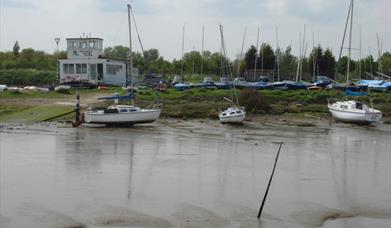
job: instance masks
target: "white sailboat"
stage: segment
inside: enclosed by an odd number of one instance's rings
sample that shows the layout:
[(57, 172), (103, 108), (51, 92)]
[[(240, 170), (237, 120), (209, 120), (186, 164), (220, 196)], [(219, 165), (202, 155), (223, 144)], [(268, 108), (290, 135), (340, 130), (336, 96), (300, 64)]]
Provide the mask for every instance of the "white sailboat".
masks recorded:
[[(245, 108), (239, 106), (238, 98), (236, 92), (235, 85), (233, 85), (233, 92), (235, 96), (236, 102), (236, 104), (231, 100), (227, 98), (223, 98), (226, 100), (232, 103), (234, 105), (230, 107), (220, 113), (219, 114), (219, 118), (221, 123), (241, 123), (244, 121), (246, 114)], [(221, 42), (223, 55), (227, 60), (227, 56), (225, 44), (223, 33), (223, 28), (221, 24), (220, 26)], [(228, 74), (230, 77), (232, 73), (228, 64), (227, 63)]]
[(362, 123), (374, 123), (380, 121), (382, 117), (381, 111), (371, 108), (370, 108), (365, 104), (352, 100), (348, 101), (341, 101), (333, 103), (328, 105), (329, 110), (334, 118), (338, 120), (343, 122)]
[(89, 111), (84, 113), (84, 120), (86, 123), (109, 124), (128, 124), (145, 123), (154, 122), (159, 117), (161, 110), (159, 109), (141, 109), (141, 108), (129, 105), (111, 105), (107, 109), (94, 111)]
[[(152, 122), (158, 119), (161, 112), (161, 109), (142, 109), (138, 107), (131, 105), (118, 105), (118, 99), (133, 99), (133, 93), (126, 96), (117, 96), (100, 98), (100, 99), (113, 100), (115, 101), (113, 105), (105, 109), (90, 111), (84, 113), (84, 121), (87, 123), (110, 124), (126, 124), (147, 123)], [(129, 33), (129, 61), (129, 79), (133, 78), (132, 77), (132, 71), (133, 65), (131, 53), (132, 53), (131, 28), (130, 13), (131, 15), (131, 7), (128, 3), (128, 11)]]
[[(348, 101), (340, 101), (330, 104), (328, 104), (328, 108), (334, 118), (340, 121), (346, 122), (363, 123), (372, 123), (380, 121), (382, 117), (381, 111), (371, 108), (364, 104), (357, 101), (352, 100)], [(347, 76), (346, 85), (350, 84), (349, 83), (350, 59), (351, 57), (351, 43), (352, 37), (353, 15), (353, 10), (354, 0), (351, 0), (350, 5), (348, 19), (350, 15), (350, 20), (349, 43), (348, 55), (347, 72)]]
[(244, 121), (246, 114), (245, 110), (243, 108), (235, 106), (228, 108), (219, 114), (219, 118), (221, 123), (241, 123)]

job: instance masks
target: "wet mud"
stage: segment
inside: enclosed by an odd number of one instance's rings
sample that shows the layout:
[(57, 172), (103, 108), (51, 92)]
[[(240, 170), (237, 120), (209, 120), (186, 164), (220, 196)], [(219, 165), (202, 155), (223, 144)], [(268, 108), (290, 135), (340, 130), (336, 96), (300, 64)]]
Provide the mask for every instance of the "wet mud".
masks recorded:
[[(349, 227), (388, 227), (391, 223), (391, 125), (364, 126), (336, 123), (312, 122), (303, 126), (270, 120), (263, 122), (255, 119), (240, 126), (222, 125), (212, 120), (197, 120), (189, 121), (165, 119), (153, 124), (139, 125), (129, 128), (108, 128), (97, 125), (86, 125), (76, 129), (62, 123), (42, 123), (31, 125), (1, 125), (0, 130), (0, 227), (205, 227)], [(261, 220), (256, 218), (280, 141), (284, 142)]]

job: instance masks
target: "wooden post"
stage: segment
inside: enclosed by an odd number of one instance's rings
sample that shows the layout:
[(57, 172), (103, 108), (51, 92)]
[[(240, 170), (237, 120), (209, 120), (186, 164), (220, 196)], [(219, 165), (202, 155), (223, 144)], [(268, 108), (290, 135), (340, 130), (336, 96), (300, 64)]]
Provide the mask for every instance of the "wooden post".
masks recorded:
[(72, 122), (72, 126), (74, 127), (77, 127), (81, 125), (82, 123), (81, 119), (80, 104), (80, 94), (78, 91), (76, 94), (76, 99), (75, 116), (75, 120), (73, 124)]
[(268, 193), (273, 177), (276, 166), (279, 156), (283, 142), (280, 142), (279, 148), (275, 159), (274, 165), (269, 181), (265, 194), (263, 198), (262, 203), (260, 207), (259, 212), (257, 218), (259, 219), (261, 216), (263, 209)]

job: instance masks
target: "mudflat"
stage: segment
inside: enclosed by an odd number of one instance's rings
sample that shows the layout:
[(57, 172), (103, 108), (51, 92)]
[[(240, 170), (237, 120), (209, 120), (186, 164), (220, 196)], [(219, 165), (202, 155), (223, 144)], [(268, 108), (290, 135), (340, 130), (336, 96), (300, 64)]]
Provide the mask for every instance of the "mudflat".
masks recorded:
[[(302, 124), (301, 120), (279, 119), (270, 116), (263, 119), (256, 117), (240, 126), (222, 125), (216, 120), (193, 120), (163, 119), (155, 123), (127, 128), (108, 128), (96, 125), (86, 125), (76, 129), (60, 123), (48, 122), (30, 125), (14, 124), (3, 125), (0, 130), (0, 227), (88, 227), (92, 226), (121, 227), (389, 227), (391, 211), (391, 125), (360, 126), (318, 121)], [(261, 220), (256, 217), (270, 174), (280, 141), (284, 142)]]

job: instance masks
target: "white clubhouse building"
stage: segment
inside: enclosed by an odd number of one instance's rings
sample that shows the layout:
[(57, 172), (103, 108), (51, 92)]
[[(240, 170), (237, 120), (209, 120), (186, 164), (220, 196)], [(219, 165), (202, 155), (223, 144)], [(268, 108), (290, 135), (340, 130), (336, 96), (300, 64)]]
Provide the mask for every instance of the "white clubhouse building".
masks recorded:
[[(59, 60), (60, 82), (62, 84), (76, 84), (80, 83), (97, 85), (95, 84), (103, 84), (124, 86), (127, 82), (127, 67), (128, 65), (125, 60), (120, 60), (108, 59), (103, 57), (103, 39), (99, 38), (67, 38), (67, 59), (63, 59)], [(137, 77), (138, 72), (137, 68), (133, 68), (132, 79)], [(133, 79), (132, 82), (136, 82)]]

